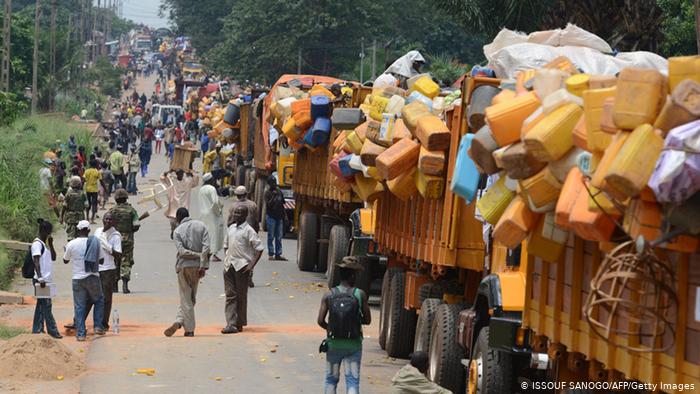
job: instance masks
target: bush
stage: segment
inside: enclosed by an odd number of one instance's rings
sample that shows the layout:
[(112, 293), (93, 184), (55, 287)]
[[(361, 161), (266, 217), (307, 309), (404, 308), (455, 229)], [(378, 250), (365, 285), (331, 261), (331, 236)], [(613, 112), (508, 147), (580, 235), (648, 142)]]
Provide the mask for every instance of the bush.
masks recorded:
[(27, 111), (28, 107), (26, 100), (19, 97), (15, 94), (6, 92), (0, 92), (0, 126), (8, 125), (15, 121), (22, 114)]
[[(36, 222), (38, 218), (56, 220), (55, 216), (49, 207), (46, 199), (40, 188), (39, 175), (43, 153), (54, 146), (57, 139), (66, 141), (71, 134), (75, 135), (78, 145), (91, 146), (91, 137), (87, 130), (71, 127), (68, 123), (47, 117), (34, 117), (18, 120), (11, 126), (0, 128), (0, 134), (4, 136), (0, 141), (0, 219), (0, 237), (29, 242), (36, 236), (37, 229)], [(0, 250), (0, 288), (7, 288), (15, 269), (21, 262), (21, 256), (14, 256)]]

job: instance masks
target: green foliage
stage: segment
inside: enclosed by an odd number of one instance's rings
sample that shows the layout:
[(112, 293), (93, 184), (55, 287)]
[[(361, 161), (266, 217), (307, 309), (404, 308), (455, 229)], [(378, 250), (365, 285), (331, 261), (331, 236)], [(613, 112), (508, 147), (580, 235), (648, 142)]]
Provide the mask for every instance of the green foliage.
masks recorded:
[(28, 106), (27, 101), (13, 93), (0, 92), (0, 126), (8, 125), (14, 122), (21, 114), (27, 110)]
[(686, 0), (657, 0), (659, 6), (662, 10), (665, 16), (661, 25), (664, 38), (661, 48), (662, 53), (666, 56), (695, 55), (698, 50), (696, 42), (695, 19), (693, 2)]
[[(62, 121), (52, 118), (39, 116), (16, 121), (13, 125), (0, 128), (0, 162), (0, 218), (0, 234), (14, 240), (29, 241), (35, 237), (37, 229), (36, 222), (38, 218), (56, 219), (48, 205), (46, 197), (40, 188), (39, 171), (42, 166), (42, 156), (44, 152), (53, 147), (57, 138), (65, 142), (71, 134), (75, 135), (77, 143), (81, 145), (90, 146), (91, 137), (85, 129), (77, 129)], [(7, 284), (7, 275), (21, 262), (21, 258), (13, 257), (5, 253), (0, 253), (0, 285)]]
[(93, 67), (85, 71), (82, 77), (83, 81), (95, 86), (99, 86), (101, 93), (115, 97), (119, 97), (121, 90), (121, 71), (113, 66), (109, 60), (105, 57), (98, 58)]
[(428, 55), (427, 59), (429, 63), (429, 71), (431, 75), (445, 85), (450, 85), (460, 77), (467, 71), (467, 66), (461, 64), (457, 61), (449, 56), (444, 54), (440, 54), (438, 55)]
[[(223, 27), (223, 23), (222, 18), (227, 15), (238, 1), (232, 0), (208, 1), (176, 0), (162, 0), (160, 11), (160, 15), (169, 17), (177, 27), (177, 33), (191, 37), (193, 46), (203, 53), (213, 47), (219, 39), (217, 36)], [(259, 2), (264, 4), (264, 1)]]
[[(530, 1), (510, 0), (443, 0), (436, 2), (437, 6), (452, 15), (470, 32), (477, 32), (492, 37), (504, 27), (514, 30), (525, 31), (532, 31), (537, 29), (546, 11), (554, 4), (556, 0), (534, 0)], [(562, 21), (563, 25), (567, 21)]]

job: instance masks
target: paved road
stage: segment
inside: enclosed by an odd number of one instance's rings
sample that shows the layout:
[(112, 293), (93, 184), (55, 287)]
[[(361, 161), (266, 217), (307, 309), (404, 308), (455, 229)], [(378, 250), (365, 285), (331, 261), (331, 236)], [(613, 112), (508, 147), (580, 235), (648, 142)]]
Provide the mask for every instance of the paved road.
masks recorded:
[[(169, 224), (160, 210), (144, 221), (136, 237), (135, 262), (130, 295), (115, 294), (114, 306), (121, 316), (121, 334), (89, 339), (88, 344), (77, 344), (72, 336), (62, 339), (73, 348), (85, 352), (89, 370), (79, 381), (79, 390), (85, 393), (126, 392), (211, 393), (322, 393), (325, 362), (316, 350), (325, 333), (315, 323), (319, 303), (326, 286), (323, 274), (299, 272), (295, 261), (296, 240), (284, 240), (283, 249), (290, 262), (267, 261), (265, 255), (255, 271), (255, 287), (249, 294), (249, 324), (244, 333), (226, 336), (219, 333), (224, 324), (224, 292), (221, 263), (214, 263), (200, 285), (196, 309), (197, 320), (196, 337), (182, 338), (182, 329), (172, 338), (163, 337), (162, 331), (174, 320), (178, 304), (177, 281), (174, 269), (175, 249), (169, 238)], [(373, 307), (373, 324), (365, 329), (365, 341), (362, 366), (362, 393), (386, 393), (392, 376), (405, 361), (388, 359), (377, 343), (378, 309)], [(70, 285), (70, 267), (57, 262), (54, 273), (59, 293), (54, 305), (54, 313), (60, 325), (70, 321), (73, 312)], [(150, 171), (146, 178), (138, 178), (140, 192), (153, 185), (167, 164), (164, 156), (154, 155)], [(9, 323), (30, 327), (33, 306), (12, 309), (7, 319)], [(78, 383), (56, 382), (51, 391), (76, 391)], [(24, 294), (30, 294), (30, 282), (18, 279), (15, 288)], [(54, 234), (57, 248), (62, 249), (65, 242), (65, 232), (61, 229)], [(150, 377), (133, 373), (139, 368), (156, 368), (156, 374)], [(197, 217), (197, 188), (193, 191), (192, 214)], [(152, 208), (152, 204), (136, 205), (139, 212)]]

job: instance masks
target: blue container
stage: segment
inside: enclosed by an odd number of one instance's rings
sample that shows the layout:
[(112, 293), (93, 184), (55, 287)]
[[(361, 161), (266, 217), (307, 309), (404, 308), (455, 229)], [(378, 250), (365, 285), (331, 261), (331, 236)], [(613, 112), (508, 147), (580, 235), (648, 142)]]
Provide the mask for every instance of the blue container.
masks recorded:
[(352, 157), (352, 155), (347, 155), (341, 158), (340, 157), (338, 164), (343, 177), (347, 177), (345, 178), (351, 177), (356, 173), (360, 172), (350, 167), (350, 161)]
[(478, 186), (480, 175), (475, 164), (468, 153), (475, 134), (465, 134), (461, 139), (457, 154), (454, 171), (450, 187), (452, 192), (466, 200), (467, 204), (471, 203), (475, 196)]
[(320, 146), (324, 144), (328, 141), (331, 130), (331, 122), (329, 118), (325, 117), (320, 117), (315, 120), (312, 126), (306, 133), (304, 137), (304, 142), (305, 144), (314, 148)]
[(324, 95), (316, 95), (311, 97), (311, 116), (313, 120), (320, 118), (330, 118), (331, 109), (330, 105), (330, 101), (328, 97)]

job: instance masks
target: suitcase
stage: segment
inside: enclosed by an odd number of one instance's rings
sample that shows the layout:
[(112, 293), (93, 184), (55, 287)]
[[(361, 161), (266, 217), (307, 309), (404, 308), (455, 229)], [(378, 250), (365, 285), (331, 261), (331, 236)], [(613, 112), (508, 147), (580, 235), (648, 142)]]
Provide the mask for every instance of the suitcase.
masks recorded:
[(365, 122), (365, 116), (361, 109), (357, 108), (337, 108), (333, 110), (331, 118), (333, 127), (339, 130), (350, 130), (354, 129), (360, 125)]
[(471, 203), (476, 194), (477, 189), (480, 176), (475, 164), (468, 153), (475, 134), (464, 134), (461, 138), (457, 154), (450, 187), (451, 191), (465, 200), (467, 204)]

